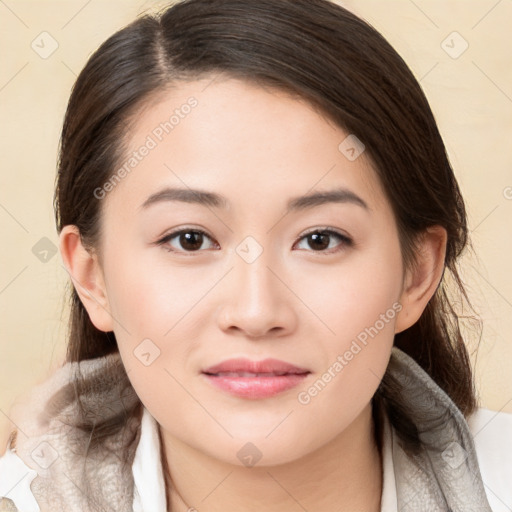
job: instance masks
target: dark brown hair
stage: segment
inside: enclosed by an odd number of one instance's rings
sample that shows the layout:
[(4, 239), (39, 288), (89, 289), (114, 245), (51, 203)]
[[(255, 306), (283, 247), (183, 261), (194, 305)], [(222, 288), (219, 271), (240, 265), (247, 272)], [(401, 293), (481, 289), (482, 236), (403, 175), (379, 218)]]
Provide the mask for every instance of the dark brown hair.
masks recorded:
[[(466, 416), (477, 407), (471, 368), (458, 320), (449, 297), (446, 282), (448, 272), (457, 290), (468, 300), (455, 263), (469, 240), (464, 203), (433, 115), (423, 91), (406, 64), (380, 33), (364, 21), (337, 4), (323, 0), (186, 0), (169, 7), (159, 15), (144, 15), (109, 38), (91, 57), (77, 79), (70, 98), (62, 132), (57, 182), (54, 201), (58, 231), (68, 224), (77, 225), (85, 246), (96, 249), (101, 237), (101, 201), (95, 198), (93, 191), (104, 184), (115, 171), (123, 156), (123, 144), (138, 111), (150, 98), (183, 80), (191, 80), (220, 74), (279, 89), (306, 100), (334, 123), (363, 142), (395, 214), (405, 266), (414, 265), (415, 243), (428, 226), (440, 225), (446, 229), (448, 236), (443, 280), (417, 323), (395, 336), (395, 345), (414, 358), (450, 397)], [(118, 350), (114, 334), (101, 332), (94, 327), (75, 290), (71, 288), (71, 313), (67, 360), (74, 361), (103, 356)], [(403, 438), (415, 438), (406, 419), (402, 418), (397, 403), (387, 399), (394, 392), (393, 384), (385, 379), (374, 398), (386, 404), (393, 424)]]

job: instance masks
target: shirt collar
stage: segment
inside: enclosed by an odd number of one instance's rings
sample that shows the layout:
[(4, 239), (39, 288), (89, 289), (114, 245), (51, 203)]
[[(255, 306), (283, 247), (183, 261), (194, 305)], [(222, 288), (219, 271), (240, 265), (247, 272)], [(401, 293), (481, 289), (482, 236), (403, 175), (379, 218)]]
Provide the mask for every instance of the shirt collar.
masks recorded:
[(132, 467), (134, 482), (134, 497), (133, 508), (134, 512), (141, 512), (151, 510), (167, 510), (165, 486), (161, 459), (160, 442), (158, 431), (158, 423), (152, 416), (144, 406), (141, 424), (141, 432)]
[(397, 495), (392, 450), (393, 438), (391, 434), (391, 427), (387, 415), (383, 415), (383, 435), (382, 458), (383, 480), (383, 486), (381, 498), (381, 512), (395, 512), (398, 510)]

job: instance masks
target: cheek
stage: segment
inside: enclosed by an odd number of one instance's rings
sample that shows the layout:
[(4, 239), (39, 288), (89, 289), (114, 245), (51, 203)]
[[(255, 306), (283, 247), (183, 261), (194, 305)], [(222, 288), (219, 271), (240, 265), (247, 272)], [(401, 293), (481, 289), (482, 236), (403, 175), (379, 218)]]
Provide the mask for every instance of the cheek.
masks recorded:
[(183, 380), (183, 373), (190, 352), (196, 348), (197, 315), (205, 316), (201, 299), (213, 285), (213, 276), (203, 280), (194, 267), (170, 268), (165, 259), (148, 261), (147, 255), (152, 251), (142, 251), (138, 254), (132, 250), (125, 258), (112, 253), (105, 260), (105, 271), (108, 276), (107, 290), (111, 312), (116, 320), (114, 331), (123, 363), (134, 388), (144, 404), (152, 410), (167, 410), (170, 404), (183, 400), (183, 390), (177, 382)]
[[(353, 286), (360, 294), (344, 303), (338, 300), (330, 316), (334, 334), (330, 333), (323, 336), (318, 342), (324, 351), (324, 364), (307, 385), (297, 391), (297, 418), (314, 431), (318, 425), (322, 425), (324, 440), (332, 438), (349, 426), (370, 402), (377, 389), (386, 370), (394, 339), (394, 325), (396, 316), (401, 307), (396, 300), (397, 295), (390, 292), (388, 286), (376, 291), (371, 279), (358, 280), (359, 286)], [(363, 291), (369, 292), (366, 297), (362, 295)], [(353, 285), (345, 282), (347, 288)]]
[(185, 314), (191, 307), (196, 294), (192, 293), (187, 277), (178, 272), (172, 272), (172, 278), (168, 277), (171, 272), (154, 265), (141, 264), (135, 257), (117, 261), (110, 269), (109, 280), (109, 299), (112, 313), (116, 320), (115, 334), (123, 364), (134, 389), (142, 402), (159, 421), (170, 421), (165, 415), (167, 411), (179, 411), (183, 402), (187, 403), (188, 396), (180, 384), (183, 380), (183, 375), (175, 370), (185, 368), (188, 354), (194, 345), (190, 340), (194, 327), (190, 324), (194, 316)]
[[(402, 283), (402, 266), (398, 242), (394, 245), (389, 244), (384, 252), (381, 244), (375, 244), (375, 249), (366, 251), (347, 259), (334, 273), (332, 269), (321, 270), (325, 275), (315, 273), (315, 278), (309, 276), (302, 293), (309, 289), (308, 304), (322, 321), (320, 345), (324, 351), (324, 367), (320, 370), (318, 382), (311, 388), (304, 388), (301, 403), (315, 409), (313, 416), (318, 417), (330, 410), (356, 411), (371, 399), (386, 369), (394, 339), (394, 327), (397, 316), (402, 307), (398, 300), (400, 296)], [(344, 422), (342, 414), (339, 420)]]
[[(317, 266), (313, 272), (302, 271), (303, 278), (297, 279), (294, 289), (318, 318), (317, 327), (326, 336), (326, 340), (333, 339), (333, 345), (345, 343), (355, 337), (361, 332), (378, 322), (378, 327), (388, 335), (394, 321), (396, 310), (393, 306), (401, 295), (402, 283), (402, 267), (400, 251), (398, 245), (390, 245), (385, 253), (376, 243), (374, 249), (351, 253), (337, 265)], [(380, 317), (388, 311), (385, 326), (381, 326)]]
[(153, 250), (136, 252), (132, 249), (127, 256), (110, 259), (110, 264), (107, 270), (109, 278), (107, 285), (107, 290), (110, 308), (113, 315), (125, 329), (119, 328), (121, 336), (125, 336), (127, 331), (138, 337), (146, 337), (160, 339), (173, 327), (186, 312), (186, 306), (195, 299), (197, 302), (198, 287), (193, 278), (198, 278), (188, 269), (173, 269), (166, 265), (164, 260), (151, 260), (147, 257)]

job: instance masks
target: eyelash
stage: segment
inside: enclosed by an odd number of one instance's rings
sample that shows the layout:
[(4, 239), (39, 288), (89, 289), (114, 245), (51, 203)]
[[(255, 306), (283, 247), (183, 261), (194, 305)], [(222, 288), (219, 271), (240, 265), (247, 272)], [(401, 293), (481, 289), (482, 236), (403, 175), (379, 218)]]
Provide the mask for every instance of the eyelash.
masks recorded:
[[(353, 240), (347, 236), (335, 230), (326, 227), (324, 228), (317, 228), (305, 233), (295, 240), (294, 245), (311, 234), (326, 234), (331, 236), (333, 235), (341, 240), (341, 244), (335, 249), (315, 251), (313, 250), (309, 251), (319, 254), (330, 254), (339, 252), (344, 248), (353, 246)], [(167, 243), (174, 238), (184, 233), (198, 233), (203, 235), (213, 241), (213, 239), (203, 230), (195, 228), (182, 228), (166, 235), (155, 243), (156, 245), (163, 246), (166, 251), (171, 252), (182, 253), (191, 255), (197, 252), (202, 252), (202, 250), (192, 251), (186, 251), (178, 250), (166, 246)]]

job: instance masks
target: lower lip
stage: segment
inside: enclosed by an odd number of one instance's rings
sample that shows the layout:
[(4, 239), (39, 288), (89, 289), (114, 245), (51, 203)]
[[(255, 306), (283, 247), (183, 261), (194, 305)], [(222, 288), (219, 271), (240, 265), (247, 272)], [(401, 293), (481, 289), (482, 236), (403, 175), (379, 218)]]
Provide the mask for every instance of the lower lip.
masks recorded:
[(203, 374), (211, 384), (218, 388), (231, 394), (239, 397), (257, 399), (271, 397), (294, 387), (301, 383), (309, 374), (290, 374), (279, 376), (273, 376), (239, 377), (217, 376), (207, 374)]

